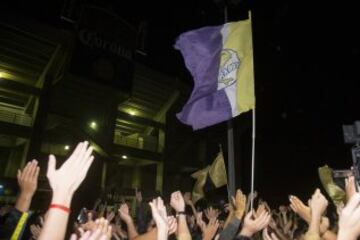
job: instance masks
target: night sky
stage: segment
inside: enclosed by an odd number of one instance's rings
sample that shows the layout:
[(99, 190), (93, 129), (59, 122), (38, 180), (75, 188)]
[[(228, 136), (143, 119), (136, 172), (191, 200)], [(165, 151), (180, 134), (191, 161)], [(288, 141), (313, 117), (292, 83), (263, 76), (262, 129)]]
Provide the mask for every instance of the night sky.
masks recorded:
[[(359, 103), (360, 79), (359, 69), (360, 65), (360, 47), (359, 30), (360, 16), (354, 3), (336, 1), (332, 3), (313, 3), (314, 1), (253, 1), (231, 9), (229, 20), (237, 20), (243, 17), (245, 7), (250, 7), (253, 11), (253, 27), (255, 74), (257, 105), (257, 188), (263, 197), (271, 202), (277, 201), (285, 202), (287, 194), (297, 194), (303, 197), (309, 197), (312, 191), (318, 186), (317, 167), (326, 163), (335, 168), (347, 168), (351, 165), (350, 146), (343, 143), (342, 124), (350, 124), (360, 119)], [(219, 24), (223, 23), (223, 14), (212, 0), (188, 0), (184, 1), (126, 1), (102, 1), (113, 5), (115, 10), (128, 21), (136, 24), (145, 19), (149, 22), (147, 49), (148, 57), (144, 61), (162, 71), (182, 77), (187, 84), (192, 85), (191, 78), (185, 68), (180, 54), (172, 47), (177, 36), (182, 32), (207, 25)], [(50, 23), (60, 25), (59, 17), (62, 1), (46, 1), (45, 5), (36, 1), (15, 0), (17, 11)], [(236, 118), (236, 126), (245, 122), (247, 126), (241, 130), (242, 155), (241, 173), (244, 177), (241, 185), (245, 190), (248, 185), (249, 158), (251, 129), (249, 124), (250, 114)]]

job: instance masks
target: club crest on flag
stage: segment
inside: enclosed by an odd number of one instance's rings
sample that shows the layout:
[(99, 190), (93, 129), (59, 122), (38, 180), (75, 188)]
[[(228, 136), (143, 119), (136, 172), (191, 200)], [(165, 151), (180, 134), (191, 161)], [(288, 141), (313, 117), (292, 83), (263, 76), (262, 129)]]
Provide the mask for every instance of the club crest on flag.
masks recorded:
[(218, 88), (216, 89), (220, 90), (231, 85), (235, 83), (237, 79), (237, 72), (239, 68), (240, 64), (240, 60), (237, 54), (237, 52), (231, 49), (223, 49), (221, 53), (221, 59), (219, 72), (218, 81)]

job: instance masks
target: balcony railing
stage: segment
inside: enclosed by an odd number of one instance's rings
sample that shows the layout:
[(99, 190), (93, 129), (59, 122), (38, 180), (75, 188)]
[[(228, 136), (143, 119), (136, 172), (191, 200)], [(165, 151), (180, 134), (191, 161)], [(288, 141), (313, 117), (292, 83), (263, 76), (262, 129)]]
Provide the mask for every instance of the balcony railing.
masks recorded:
[(28, 115), (24, 114), (20, 114), (8, 111), (2, 110), (0, 110), (0, 121), (5, 122), (21, 125), (26, 126), (32, 126), (32, 117)]
[(158, 139), (154, 137), (150, 136), (142, 137), (128, 137), (115, 134), (114, 139), (114, 143), (117, 144), (134, 148), (151, 151), (154, 152), (161, 152), (161, 149), (159, 149), (158, 144)]

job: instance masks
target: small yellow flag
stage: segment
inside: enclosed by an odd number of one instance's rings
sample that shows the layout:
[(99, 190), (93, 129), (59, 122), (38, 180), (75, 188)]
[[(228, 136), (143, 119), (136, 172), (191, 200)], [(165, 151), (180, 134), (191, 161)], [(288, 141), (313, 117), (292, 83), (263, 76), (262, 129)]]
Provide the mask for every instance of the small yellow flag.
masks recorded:
[(227, 184), (227, 176), (226, 171), (223, 154), (222, 151), (220, 151), (217, 156), (216, 158), (210, 167), (209, 171), (209, 175), (212, 181), (216, 188), (222, 187), (223, 186)]
[(324, 166), (319, 168), (318, 171), (321, 182), (326, 191), (336, 206), (338, 206), (342, 203), (345, 203), (346, 197), (344, 190), (334, 183), (332, 175), (332, 169), (326, 165)]
[(192, 196), (194, 203), (203, 198), (205, 194), (203, 188), (205, 186), (208, 174), (215, 187), (217, 188), (221, 187), (227, 184), (227, 176), (226, 171), (223, 154), (221, 150), (211, 165), (192, 174), (191, 176), (197, 180), (194, 186)]
[(191, 175), (193, 178), (197, 179), (197, 180), (194, 186), (192, 194), (192, 198), (195, 204), (198, 200), (199, 200), (204, 197), (204, 192), (203, 188), (206, 182), (208, 172), (210, 168), (208, 165), (207, 167), (196, 172)]

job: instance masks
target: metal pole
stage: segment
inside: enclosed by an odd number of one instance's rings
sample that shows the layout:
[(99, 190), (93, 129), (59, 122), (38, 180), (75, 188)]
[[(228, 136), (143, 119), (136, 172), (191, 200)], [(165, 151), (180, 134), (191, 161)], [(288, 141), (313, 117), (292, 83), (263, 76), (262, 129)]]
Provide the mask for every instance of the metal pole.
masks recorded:
[(232, 120), (228, 120), (227, 123), (227, 132), (228, 152), (228, 189), (229, 193), (227, 193), (231, 196), (234, 196), (235, 194), (235, 173), (234, 154), (234, 137)]
[[(231, 119), (227, 121), (227, 133), (228, 153), (228, 196), (229, 194), (231, 200), (231, 196), (235, 196), (235, 187), (236, 189), (235, 182), (235, 174), (234, 153), (234, 134), (232, 121)], [(226, 4), (225, 2), (224, 11), (224, 20), (226, 24), (228, 20), (228, 9)]]

